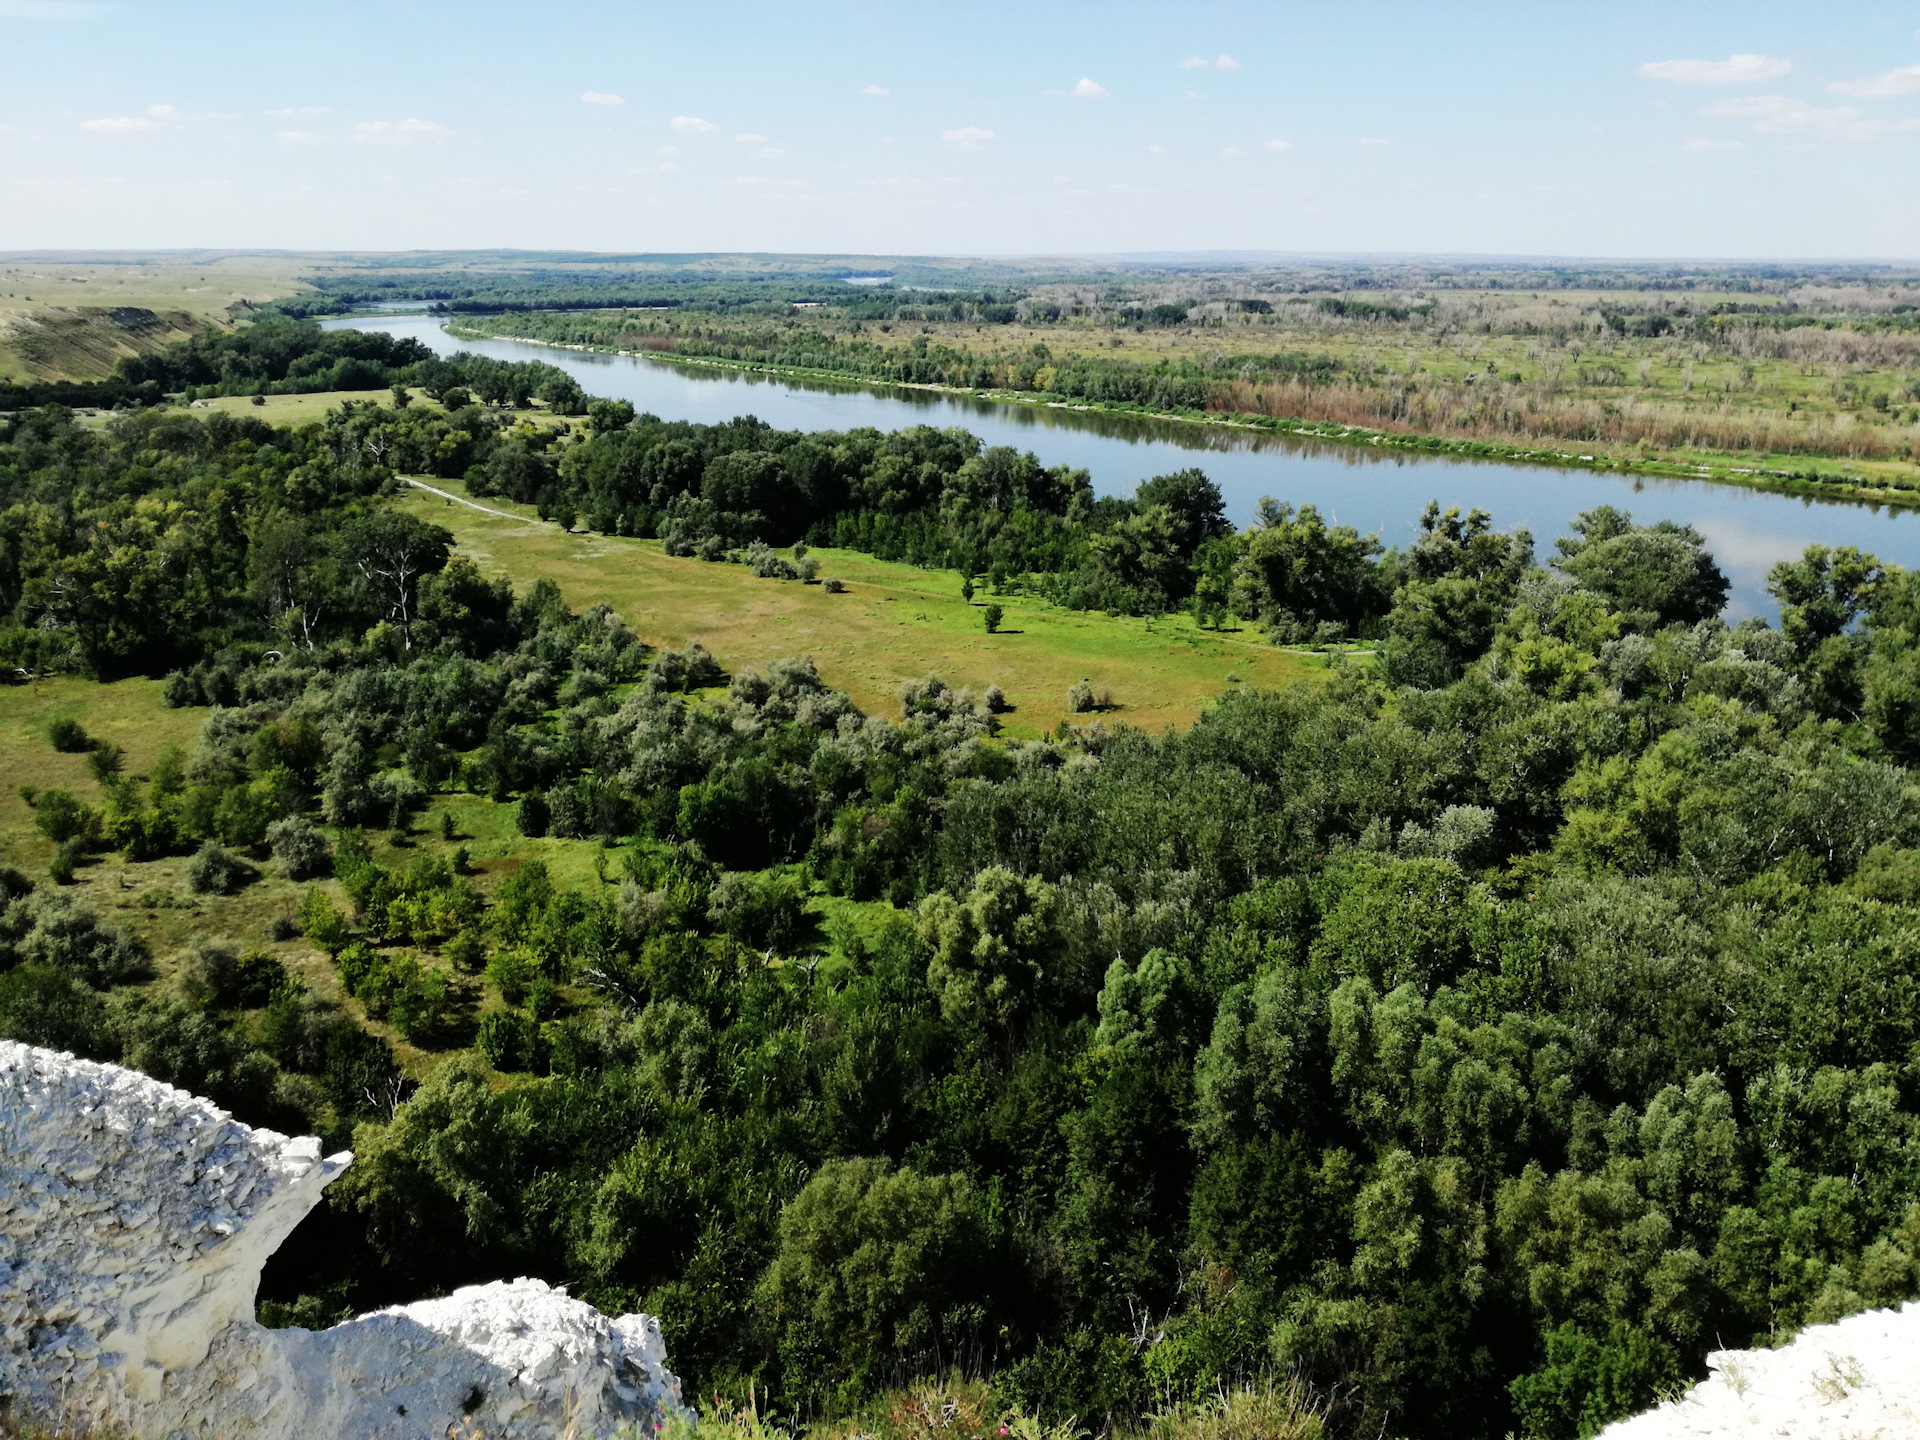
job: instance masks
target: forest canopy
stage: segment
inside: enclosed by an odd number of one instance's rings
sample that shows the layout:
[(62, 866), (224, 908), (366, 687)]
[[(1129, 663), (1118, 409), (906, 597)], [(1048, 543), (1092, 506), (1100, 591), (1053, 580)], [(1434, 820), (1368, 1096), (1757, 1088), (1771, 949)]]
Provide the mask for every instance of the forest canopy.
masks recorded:
[[(101, 760), (97, 795), (36, 795), (36, 820), (68, 857), (180, 855), (208, 894), (269, 866), (309, 885), (297, 920), (348, 998), (333, 1005), (260, 957), (205, 947), (176, 984), (145, 986), (152, 958), (56, 883), (0, 869), (0, 1034), (126, 1061), (266, 1122), (350, 1140), (360, 1159), (270, 1281), (268, 1315), (298, 1322), (510, 1272), (574, 1280), (595, 1304), (658, 1313), (690, 1390), (773, 1394), (787, 1414), (843, 1408), (902, 1378), (964, 1363), (1032, 1411), (1097, 1425), (1252, 1376), (1298, 1374), (1317, 1387), (1340, 1434), (1584, 1436), (1702, 1372), (1705, 1353), (1920, 1294), (1920, 649), (1920, 578), (1857, 552), (1815, 546), (1771, 575), (1781, 623), (1723, 620), (1727, 582), (1698, 533), (1593, 509), (1542, 555), (1529, 534), (1434, 504), (1403, 551), (1278, 502), (1234, 535), (1204, 474), (1160, 476), (1127, 501), (1095, 499), (1085, 477), (946, 431), (789, 435), (752, 422), (684, 426), (555, 391), (587, 421), (564, 440), (514, 417), (548, 375), (391, 355), (441, 406), (345, 407), (303, 431), (147, 409), (93, 430), (48, 407), (0, 429), (0, 640), (8, 667), (166, 672), (169, 704), (213, 706), (196, 746), (137, 777)], [(451, 549), (451, 536), (383, 505), (397, 472), (434, 474), (696, 553), (830, 540), (1107, 606), (1242, 614), (1278, 636), (1366, 635), (1377, 652), (1310, 686), (1226, 695), (1190, 730), (1154, 736), (1109, 723), (1008, 742), (988, 698), (916, 680), (894, 716), (862, 715), (802, 657), (728, 675), (721, 656), (650, 648), (604, 606), (574, 613), (548, 581), (518, 593)], [(414, 827), (454, 792), (510, 807), (520, 830), (618, 849), (602, 884), (564, 886), (537, 860), (484, 880)], [(405, 1074), (374, 1021), (433, 1060)]]

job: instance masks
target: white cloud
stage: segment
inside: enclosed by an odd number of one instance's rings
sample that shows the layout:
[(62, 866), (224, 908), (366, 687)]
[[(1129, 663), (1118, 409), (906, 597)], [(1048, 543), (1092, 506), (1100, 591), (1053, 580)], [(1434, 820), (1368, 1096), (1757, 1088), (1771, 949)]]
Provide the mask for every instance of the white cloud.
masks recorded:
[(738, 143), (757, 143), (764, 144), (768, 140), (767, 136), (757, 133), (748, 132), (737, 134), (732, 138)]
[(73, 21), (97, 18), (109, 8), (103, 4), (85, 3), (81, 0), (0, 0), (0, 18), (58, 21)]
[(1157, 144), (1149, 144), (1146, 148), (1148, 153), (1158, 155), (1168, 154), (1167, 147)]
[(1755, 133), (1821, 138), (1865, 140), (1891, 133), (1920, 130), (1920, 119), (1888, 120), (1868, 120), (1854, 107), (1818, 108), (1796, 97), (1756, 96), (1719, 101), (1701, 111), (1708, 117), (1750, 120)]
[(1745, 142), (1736, 140), (1717, 140), (1702, 138), (1692, 138), (1684, 142), (1681, 148), (1689, 152), (1710, 152), (1739, 151), (1747, 148)]
[(321, 106), (290, 106), (269, 109), (263, 112), (268, 118), (292, 118), (310, 116), (322, 116), (330, 113), (329, 107)]
[(430, 121), (411, 117), (397, 122), (382, 120), (356, 123), (352, 138), (356, 143), (391, 147), (399, 147), (421, 142), (441, 142), (456, 133), (449, 128)]
[(1222, 70), (1238, 70), (1242, 67), (1241, 63), (1229, 55), (1223, 53), (1218, 56), (1214, 63), (1214, 68)]
[(657, 147), (657, 154), (664, 156), (672, 156), (679, 154), (679, 147), (671, 145), (664, 145)]
[(1210, 62), (1198, 56), (1191, 56), (1180, 62), (1179, 68), (1188, 69), (1208, 68)]
[(103, 117), (82, 121), (80, 129), (103, 133), (149, 133), (178, 128), (187, 118), (172, 104), (154, 104), (139, 116)]
[(759, 158), (776, 159), (784, 157), (787, 152), (778, 147), (769, 146), (757, 150), (753, 153)]
[(1707, 85), (1751, 84), (1781, 78), (1792, 70), (1792, 64), (1784, 58), (1741, 52), (1719, 61), (1699, 60), (1677, 60), (1645, 63), (1637, 71), (1643, 77), (1686, 84)]
[(986, 144), (998, 138), (994, 131), (980, 127), (970, 126), (943, 131), (940, 138), (949, 149), (960, 151), (977, 151), (983, 149)]
[(877, 84), (871, 84), (860, 88), (857, 93), (870, 96), (881, 97), (889, 96), (891, 92), (888, 88)]
[(1229, 146), (1224, 148), (1221, 152), (1223, 156), (1232, 157), (1241, 155), (1243, 152), (1239, 147)]
[(337, 143), (336, 137), (320, 133), (296, 130), (280, 130), (276, 136), (278, 143), (289, 148), (300, 149), (320, 149)]
[(1103, 86), (1089, 78), (1083, 78), (1077, 81), (1069, 93), (1076, 98), (1089, 99), (1099, 99), (1108, 98), (1109, 93)]
[(1920, 64), (1897, 69), (1865, 81), (1835, 83), (1829, 87), (1833, 92), (1858, 98), (1882, 98), (1920, 92)]
[(670, 122), (670, 128), (677, 132), (685, 134), (701, 134), (712, 133), (720, 129), (717, 125), (702, 118), (684, 115), (676, 115)]
[(1185, 98), (1196, 101), (1206, 99), (1205, 95), (1201, 92), (1190, 90), (1186, 92)]
[(1358, 139), (1359, 146), (1370, 148), (1380, 148), (1389, 146), (1390, 142), (1387, 138), (1363, 136)]
[(624, 99), (617, 94), (607, 92), (587, 91), (582, 94), (580, 98), (583, 103), (590, 105), (604, 107), (619, 107), (625, 104)]
[(1281, 138), (1273, 138), (1264, 142), (1264, 148), (1270, 151), (1279, 152), (1285, 152), (1294, 148), (1291, 141)]

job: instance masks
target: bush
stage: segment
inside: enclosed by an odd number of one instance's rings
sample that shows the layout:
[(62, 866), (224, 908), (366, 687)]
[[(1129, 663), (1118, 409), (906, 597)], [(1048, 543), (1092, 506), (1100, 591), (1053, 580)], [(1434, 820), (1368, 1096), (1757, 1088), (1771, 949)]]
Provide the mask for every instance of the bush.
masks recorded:
[(847, 587), (840, 578), (829, 576), (822, 581), (822, 588), (826, 593), (835, 594), (846, 593)]
[(324, 873), (331, 862), (331, 848), (324, 834), (302, 817), (290, 816), (268, 825), (265, 835), (274, 856), (284, 867), (289, 878), (300, 880)]
[(990, 603), (985, 607), (984, 614), (985, 628), (988, 634), (997, 633), (1004, 617), (1004, 608), (997, 603)]
[(1095, 695), (1089, 680), (1083, 678), (1069, 689), (1067, 700), (1067, 711), (1076, 714), (1092, 712), (1096, 707)]
[(250, 868), (217, 843), (209, 839), (187, 864), (186, 874), (189, 887), (196, 893), (226, 895), (239, 888), (249, 876)]
[(458, 971), (467, 974), (479, 974), (484, 967), (486, 956), (483, 943), (471, 929), (462, 929), (454, 934), (443, 947), (442, 952)]
[(516, 1007), (525, 999), (535, 975), (533, 964), (523, 952), (516, 950), (503, 950), (495, 954), (485, 965), (485, 978), (494, 984), (507, 1005)]
[(93, 742), (79, 722), (69, 717), (62, 717), (51, 722), (48, 730), (49, 740), (55, 750), (64, 753), (85, 753), (93, 747)]
[(239, 956), (231, 946), (216, 940), (202, 940), (179, 970), (178, 983), (183, 997), (196, 1006), (211, 1010), (252, 1009), (267, 1005), (276, 990), (287, 984), (287, 972), (276, 958), (258, 949)]
[(346, 946), (350, 937), (350, 929), (346, 916), (334, 906), (326, 894), (317, 888), (311, 888), (303, 896), (298, 912), (298, 919), (301, 931), (310, 941), (335, 956)]
[(22, 964), (0, 975), (0, 1038), (70, 1052), (89, 1059), (118, 1060), (121, 1048), (105, 1006), (77, 975), (56, 965), (41, 963)]
[(707, 922), (747, 947), (757, 950), (790, 953), (803, 936), (807, 927), (805, 888), (793, 875), (769, 876), (732, 872), (723, 875), (711, 892)]
[(88, 752), (87, 761), (89, 769), (97, 783), (106, 786), (122, 773), (124, 766), (124, 753), (120, 747), (107, 742), (101, 741), (94, 744)]
[(491, 1066), (500, 1072), (516, 1072), (532, 1069), (539, 1039), (538, 1030), (534, 1021), (518, 1010), (501, 1010), (487, 1013), (479, 1024), (476, 1045)]
[(162, 704), (169, 708), (185, 708), (202, 702), (200, 688), (191, 675), (181, 671), (175, 671), (168, 674), (164, 682), (161, 693)]
[(516, 821), (521, 835), (533, 838), (543, 837), (548, 833), (552, 818), (551, 809), (544, 795), (537, 792), (531, 792), (523, 797), (517, 809)]
[(74, 841), (70, 840), (61, 846), (49, 863), (49, 875), (57, 884), (64, 885), (72, 883), (80, 860), (84, 853)]
[(94, 812), (65, 790), (54, 789), (39, 792), (35, 806), (35, 825), (49, 841), (59, 844), (75, 839), (86, 839), (98, 829), (98, 817)]

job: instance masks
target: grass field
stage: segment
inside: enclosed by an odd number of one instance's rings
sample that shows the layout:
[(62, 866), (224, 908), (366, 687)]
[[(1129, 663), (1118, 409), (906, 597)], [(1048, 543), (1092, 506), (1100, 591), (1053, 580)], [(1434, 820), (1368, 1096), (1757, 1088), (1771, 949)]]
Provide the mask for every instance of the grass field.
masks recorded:
[[(659, 542), (562, 531), (523, 508), (489, 498), (485, 505), (517, 515), (507, 520), (417, 490), (400, 504), (454, 532), (460, 548), (487, 572), (505, 573), (520, 587), (543, 575), (556, 580), (573, 607), (609, 603), (648, 643), (677, 647), (697, 638), (732, 671), (789, 655), (811, 655), (828, 683), (846, 691), (867, 713), (895, 716), (900, 683), (930, 674), (976, 690), (998, 683), (1015, 709), (1003, 719), (1009, 735), (1031, 737), (1052, 730), (1066, 715), (1066, 692), (1081, 678), (1113, 693), (1112, 717), (1149, 730), (1191, 724), (1208, 704), (1233, 685), (1279, 686), (1324, 668), (1322, 657), (1278, 651), (1252, 631), (1205, 632), (1186, 614), (1147, 620), (1066, 611), (1018, 594), (991, 597), (1006, 610), (1000, 634), (984, 630), (984, 598), (963, 601), (956, 576), (840, 550), (814, 550), (825, 576), (837, 576), (849, 586), (847, 594), (828, 594), (822, 586), (755, 578), (744, 567), (664, 556)], [(465, 494), (456, 482), (435, 482), (450, 493)]]

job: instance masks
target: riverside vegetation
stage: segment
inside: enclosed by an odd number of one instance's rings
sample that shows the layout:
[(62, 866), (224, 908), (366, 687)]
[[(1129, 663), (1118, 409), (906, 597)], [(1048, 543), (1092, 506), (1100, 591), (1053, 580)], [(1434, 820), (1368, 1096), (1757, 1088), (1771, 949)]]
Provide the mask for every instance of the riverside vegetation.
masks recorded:
[(1915, 489), (1920, 474), (1920, 281), (1900, 271), (1439, 266), (1256, 267), (1214, 273), (1137, 269), (1113, 275), (1040, 277), (993, 292), (816, 293), (808, 305), (710, 306), (691, 293), (620, 311), (526, 298), (491, 316), (461, 315), (455, 331), (988, 393), (1003, 397), (1289, 426), (1355, 428), (1473, 454), (1544, 450), (1567, 461), (1691, 467), (1871, 491)]
[[(506, 1273), (572, 1280), (597, 1305), (659, 1314), (689, 1394), (806, 1421), (912, 1405), (913, 1384), (960, 1369), (981, 1417), (1168, 1433), (1287, 1433), (1582, 1436), (1698, 1376), (1705, 1352), (1920, 1294), (1920, 994), (1920, 577), (1819, 546), (1773, 572), (1781, 626), (1719, 619), (1727, 583), (1695, 533), (1594, 510), (1545, 556), (1486, 516), (1430, 510), (1405, 552), (1276, 505), (1234, 536), (1204, 475), (1164, 476), (1131, 502), (1089, 500), (1083, 478), (938, 432), (824, 435), (665, 424), (564, 389), (547, 369), (395, 356), (382, 375), (436, 396), (279, 431), (250, 418), (147, 409), (91, 429), (48, 407), (0, 430), (0, 647), (10, 668), (97, 690), (114, 723), (157, 690), (156, 722), (198, 737), (134, 765), (84, 707), (7, 754), (37, 832), (0, 876), (0, 1034), (131, 1064), (263, 1123), (351, 1143), (360, 1159), (270, 1271), (264, 1315), (297, 1324)], [(1372, 651), (1315, 683), (1226, 694), (1190, 727), (1155, 735), (1103, 720), (1011, 742), (990, 693), (912, 682), (893, 716), (862, 713), (801, 657), (733, 672), (700, 647), (651, 648), (605, 606), (575, 611), (551, 582), (516, 591), (452, 550), (449, 533), (389, 501), (400, 468), (542, 503), (550, 514), (742, 562), (741, 583), (806, 584), (804, 543), (830, 539), (1078, 604), (1245, 615), (1282, 636), (1369, 636)], [(107, 865), (151, 902), (107, 916), (73, 898)], [(297, 900), (267, 938), (229, 928), (265, 890)], [(560, 427), (471, 400), (481, 389), (586, 414)]]

